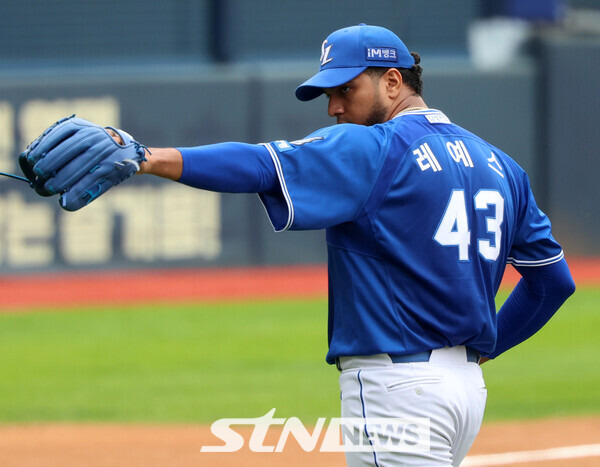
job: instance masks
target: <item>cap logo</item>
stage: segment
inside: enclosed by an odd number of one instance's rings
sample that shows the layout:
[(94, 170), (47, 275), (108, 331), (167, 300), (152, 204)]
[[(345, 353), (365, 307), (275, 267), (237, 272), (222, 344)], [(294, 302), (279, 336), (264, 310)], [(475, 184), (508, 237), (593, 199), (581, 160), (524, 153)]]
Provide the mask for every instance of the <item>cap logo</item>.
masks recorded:
[(330, 58), (329, 55), (330, 52), (333, 44), (329, 45), (326, 48), (327, 40), (326, 40), (322, 43), (321, 52), (321, 58), (320, 56), (321, 67), (330, 62), (333, 60), (333, 57)]
[(379, 47), (366, 47), (366, 60), (387, 61), (396, 62), (398, 58), (397, 49), (393, 48), (385, 47), (387, 48)]

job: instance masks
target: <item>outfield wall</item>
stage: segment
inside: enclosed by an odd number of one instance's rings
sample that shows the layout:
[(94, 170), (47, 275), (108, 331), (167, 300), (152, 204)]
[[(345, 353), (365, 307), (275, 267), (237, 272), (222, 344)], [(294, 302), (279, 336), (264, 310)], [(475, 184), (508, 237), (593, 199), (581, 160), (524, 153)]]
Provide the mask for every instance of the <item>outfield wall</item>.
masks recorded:
[[(277, 139), (297, 139), (333, 122), (327, 115), (325, 98), (302, 104), (293, 97), (293, 89), (315, 70), (312, 62), (290, 61), (223, 65), (177, 64), (79, 67), (67, 73), (63, 68), (0, 72), (0, 170), (18, 172), (15, 155), (56, 118), (74, 113), (102, 124), (120, 126), (149, 146), (188, 146), (232, 140), (256, 143)], [(0, 273), (24, 273), (33, 271), (157, 267), (236, 266), (325, 262), (324, 232), (293, 232), (274, 234), (256, 195), (215, 194), (192, 189), (151, 177), (136, 177), (77, 214), (63, 212), (54, 199), (40, 199), (24, 183), (0, 178)], [(501, 71), (477, 70), (465, 58), (424, 57), (425, 98), (430, 106), (442, 109), (454, 120), (504, 149), (529, 171), (539, 204), (553, 216), (556, 235), (570, 255), (600, 255), (598, 238), (599, 200), (595, 185), (596, 156), (592, 140), (600, 111), (600, 99), (595, 77), (600, 73), (600, 39), (555, 37), (541, 38), (536, 56)], [(564, 73), (565, 63), (581, 63), (575, 72)]]

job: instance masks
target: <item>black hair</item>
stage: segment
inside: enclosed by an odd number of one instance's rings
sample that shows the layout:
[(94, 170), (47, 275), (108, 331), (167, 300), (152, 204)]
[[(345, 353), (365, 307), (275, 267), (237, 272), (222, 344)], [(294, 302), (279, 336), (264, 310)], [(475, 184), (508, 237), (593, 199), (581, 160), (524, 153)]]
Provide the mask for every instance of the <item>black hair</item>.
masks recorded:
[[(412, 57), (414, 58), (415, 64), (410, 68), (395, 68), (401, 73), (404, 84), (411, 88), (417, 95), (421, 96), (423, 91), (422, 68), (419, 64), (421, 60), (420, 55), (415, 52), (411, 52)], [(371, 77), (381, 77), (390, 68), (380, 67), (369, 67), (366, 71)]]

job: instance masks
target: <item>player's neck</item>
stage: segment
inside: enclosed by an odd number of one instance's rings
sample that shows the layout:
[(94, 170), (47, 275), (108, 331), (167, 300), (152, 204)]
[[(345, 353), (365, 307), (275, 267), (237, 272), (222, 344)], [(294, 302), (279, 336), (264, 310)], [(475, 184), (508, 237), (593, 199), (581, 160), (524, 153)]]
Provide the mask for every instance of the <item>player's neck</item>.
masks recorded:
[(405, 111), (414, 110), (419, 110), (428, 108), (424, 100), (421, 96), (413, 95), (409, 95), (402, 99), (390, 108), (390, 111), (388, 119), (389, 120), (393, 118), (400, 113)]

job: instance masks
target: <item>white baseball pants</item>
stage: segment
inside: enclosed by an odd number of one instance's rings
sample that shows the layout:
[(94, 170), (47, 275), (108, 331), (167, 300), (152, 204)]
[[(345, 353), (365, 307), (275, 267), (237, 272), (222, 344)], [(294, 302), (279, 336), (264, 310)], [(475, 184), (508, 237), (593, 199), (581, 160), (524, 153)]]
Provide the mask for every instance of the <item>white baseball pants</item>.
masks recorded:
[[(386, 354), (364, 357), (344, 357), (340, 359), (341, 373), (340, 378), (342, 418), (361, 419), (365, 421), (362, 431), (358, 435), (350, 429), (342, 433), (348, 467), (369, 466), (383, 467), (398, 466), (458, 466), (466, 455), (479, 431), (483, 416), (487, 393), (479, 364), (467, 361), (465, 346), (433, 350), (429, 362), (394, 364)], [(428, 439), (419, 438), (426, 432), (417, 432), (415, 426), (410, 424), (411, 420), (425, 421)], [(399, 420), (397, 425), (383, 427), (378, 421), (385, 419)], [(379, 449), (384, 439), (392, 449)], [(356, 446), (363, 444), (362, 448), (355, 450)]]

